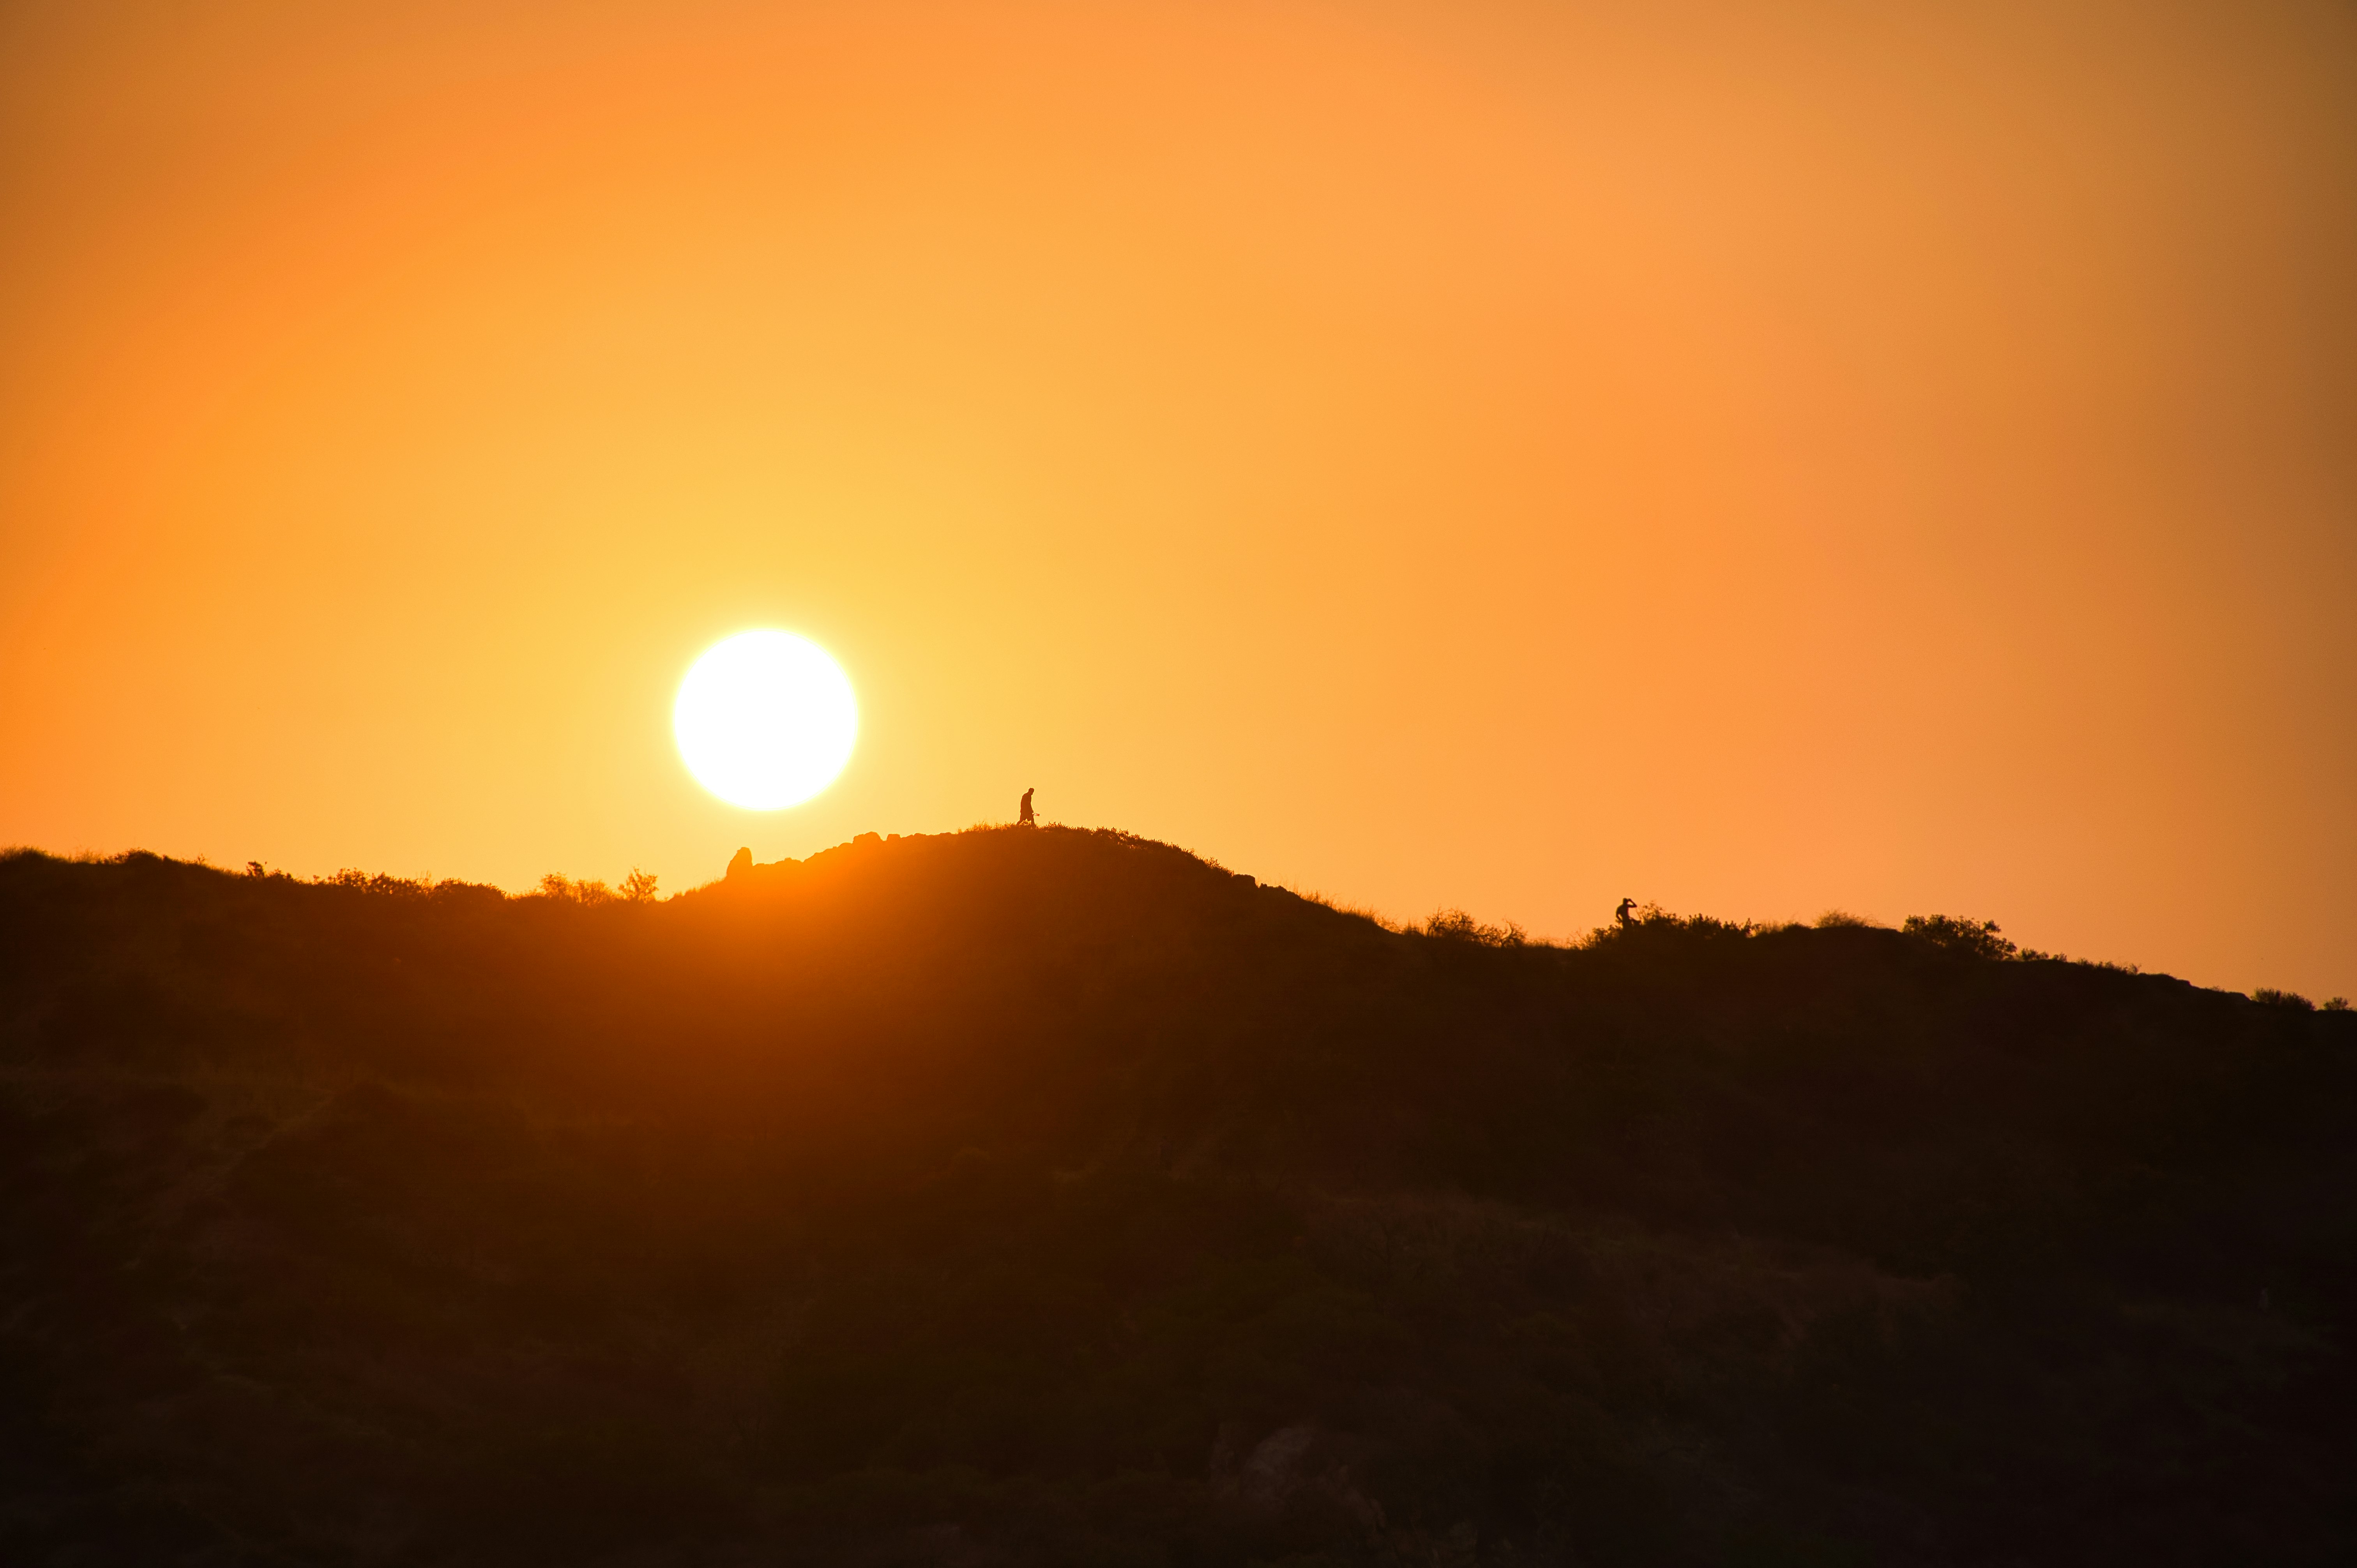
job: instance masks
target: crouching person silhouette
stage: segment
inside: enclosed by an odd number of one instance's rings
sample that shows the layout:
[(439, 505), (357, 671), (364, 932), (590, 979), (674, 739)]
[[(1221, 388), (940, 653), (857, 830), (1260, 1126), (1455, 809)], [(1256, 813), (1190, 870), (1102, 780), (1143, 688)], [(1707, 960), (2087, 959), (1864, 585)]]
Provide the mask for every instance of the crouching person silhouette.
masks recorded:
[(1020, 800), (1018, 825), (1037, 826), (1032, 802), (1034, 789), (1027, 788)]

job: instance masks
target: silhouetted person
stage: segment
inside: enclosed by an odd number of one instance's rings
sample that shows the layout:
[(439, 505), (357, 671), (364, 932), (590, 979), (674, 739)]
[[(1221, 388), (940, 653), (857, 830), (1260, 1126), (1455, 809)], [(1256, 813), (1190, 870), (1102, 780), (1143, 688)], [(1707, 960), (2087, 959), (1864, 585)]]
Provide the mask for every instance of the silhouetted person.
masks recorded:
[(1021, 799), (1019, 811), (1018, 825), (1037, 826), (1032, 802), (1034, 790), (1028, 787)]
[(1625, 897), (1620, 902), (1616, 911), (1619, 925), (1624, 930), (1630, 929), (1633, 923), (1631, 912), (1634, 908), (1634, 900)]

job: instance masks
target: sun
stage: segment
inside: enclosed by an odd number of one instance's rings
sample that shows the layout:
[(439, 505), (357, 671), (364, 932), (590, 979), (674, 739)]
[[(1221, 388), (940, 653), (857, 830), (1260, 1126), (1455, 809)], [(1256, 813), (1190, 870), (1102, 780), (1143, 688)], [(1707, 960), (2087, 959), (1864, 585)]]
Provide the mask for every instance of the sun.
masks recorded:
[(696, 660), (682, 682), (674, 704), (673, 727), (683, 759), (694, 779), (719, 799), (747, 810), (771, 811), (796, 805), (820, 793), (838, 776), (851, 754), (858, 729), (858, 705), (848, 678), (828, 652), (805, 638), (782, 630), (757, 629), (738, 633), (712, 647)]

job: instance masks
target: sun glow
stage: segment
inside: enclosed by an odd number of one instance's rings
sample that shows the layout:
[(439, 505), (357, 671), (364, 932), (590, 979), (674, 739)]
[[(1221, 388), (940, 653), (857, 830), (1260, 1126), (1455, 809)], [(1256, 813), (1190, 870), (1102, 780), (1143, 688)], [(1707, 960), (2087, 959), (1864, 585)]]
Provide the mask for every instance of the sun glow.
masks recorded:
[(702, 654), (682, 681), (673, 709), (674, 736), (686, 768), (707, 790), (735, 806), (770, 811), (796, 805), (820, 793), (838, 776), (852, 752), (858, 727), (858, 705), (848, 679), (831, 655), (806, 638), (779, 630), (756, 628), (728, 638)]

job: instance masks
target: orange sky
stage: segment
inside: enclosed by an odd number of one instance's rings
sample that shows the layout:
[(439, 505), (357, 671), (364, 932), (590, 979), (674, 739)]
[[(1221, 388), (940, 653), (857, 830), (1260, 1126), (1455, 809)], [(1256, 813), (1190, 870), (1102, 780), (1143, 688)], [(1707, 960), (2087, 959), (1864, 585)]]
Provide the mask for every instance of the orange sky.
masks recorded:
[[(528, 882), (543, 872), (708, 880), (740, 843), (770, 860), (848, 838), (1007, 819), (1028, 785), (1048, 819), (1125, 827), (1400, 918), (1449, 904), (1557, 935), (1602, 922), (1621, 895), (1732, 917), (1990, 915), (2026, 943), (2227, 984), (2357, 994), (2357, 13), (2345, 5), (1278, 4), (77, 4), (0, 7), (0, 842)], [(753, 624), (800, 629), (842, 659), (864, 702), (862, 746), (836, 787), (802, 809), (752, 816), (704, 796), (672, 748), (669, 697), (704, 646)]]

